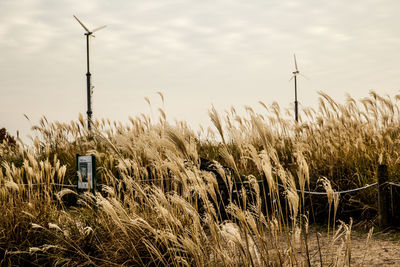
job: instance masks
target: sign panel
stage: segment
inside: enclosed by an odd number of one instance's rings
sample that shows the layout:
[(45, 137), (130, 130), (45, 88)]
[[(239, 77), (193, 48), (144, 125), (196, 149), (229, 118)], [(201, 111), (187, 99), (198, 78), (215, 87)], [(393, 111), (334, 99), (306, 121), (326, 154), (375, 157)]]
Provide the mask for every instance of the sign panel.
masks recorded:
[(95, 156), (93, 155), (87, 156), (83, 156), (77, 155), (77, 162), (78, 184), (78, 189), (93, 189), (93, 192), (94, 191), (96, 180), (96, 171)]

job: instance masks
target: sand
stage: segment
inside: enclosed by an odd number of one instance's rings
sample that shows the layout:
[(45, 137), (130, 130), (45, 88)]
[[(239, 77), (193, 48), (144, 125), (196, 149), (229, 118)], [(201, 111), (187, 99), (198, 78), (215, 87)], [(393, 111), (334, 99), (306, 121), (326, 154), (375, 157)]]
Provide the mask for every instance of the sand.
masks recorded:
[[(390, 232), (373, 234), (367, 244), (367, 239), (368, 233), (357, 232), (353, 230), (351, 237), (351, 249), (350, 266), (378, 266), (382, 267), (387, 266), (400, 266), (400, 232)], [(320, 266), (320, 259), (317, 239), (316, 236), (317, 231), (311, 229), (309, 239), (309, 247), (312, 266)], [(349, 266), (348, 262), (344, 262), (346, 250), (345, 247), (340, 245), (345, 241), (341, 237), (333, 246), (329, 245), (331, 252), (339, 256), (338, 266)], [(328, 246), (325, 237), (327, 233), (322, 231), (323, 235), (320, 239), (321, 250), (325, 253)]]

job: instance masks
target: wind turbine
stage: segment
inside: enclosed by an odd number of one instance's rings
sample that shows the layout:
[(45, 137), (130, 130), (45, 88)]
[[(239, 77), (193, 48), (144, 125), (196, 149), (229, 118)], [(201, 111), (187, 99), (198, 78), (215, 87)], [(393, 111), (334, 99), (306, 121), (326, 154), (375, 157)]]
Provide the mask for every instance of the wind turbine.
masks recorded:
[(292, 73), (293, 74), (289, 81), (292, 81), (290, 80), (294, 79), (295, 91), (295, 119), (297, 123), (298, 121), (298, 109), (297, 92), (297, 75), (302, 75), (300, 76), (306, 77), (300, 73), (298, 69), (296, 58), (296, 56), (294, 53), (295, 72), (294, 70)]
[(87, 58), (87, 71), (86, 75), (87, 79), (87, 104), (88, 108), (87, 112), (88, 120), (88, 129), (90, 132), (91, 128), (92, 110), (91, 100), (92, 92), (91, 79), (91, 75), (89, 65), (89, 37), (95, 37), (93, 33), (106, 27), (106, 25), (96, 28), (95, 29), (91, 31), (74, 15), (73, 16), (84, 29), (86, 32), (84, 35), (86, 36), (86, 40)]

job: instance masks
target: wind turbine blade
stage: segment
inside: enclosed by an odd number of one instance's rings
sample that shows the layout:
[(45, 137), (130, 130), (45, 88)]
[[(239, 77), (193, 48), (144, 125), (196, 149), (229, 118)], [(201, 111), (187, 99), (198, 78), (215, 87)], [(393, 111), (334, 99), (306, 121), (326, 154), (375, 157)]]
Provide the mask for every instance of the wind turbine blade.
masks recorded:
[(305, 79), (310, 80), (309, 78), (301, 73), (298, 74), (300, 75), (305, 78)]
[(295, 68), (297, 72), (298, 70), (298, 68), (295, 54), (294, 55)]
[(99, 27), (93, 30), (92, 29), (92, 33), (93, 33), (106, 27), (106, 25)]
[(289, 79), (289, 83), (292, 79), (293, 81), (293, 78), (297, 75), (292, 75), (293, 76)]
[(73, 16), (84, 29), (89, 33), (90, 33), (89, 29), (74, 15)]

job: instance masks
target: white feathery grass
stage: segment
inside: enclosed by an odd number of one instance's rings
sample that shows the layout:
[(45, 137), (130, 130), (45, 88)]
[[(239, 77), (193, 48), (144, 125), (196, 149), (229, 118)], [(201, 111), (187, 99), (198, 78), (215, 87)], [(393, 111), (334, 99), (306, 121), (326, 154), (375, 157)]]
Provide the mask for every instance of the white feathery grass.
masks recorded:
[(53, 223), (48, 223), (48, 225), (49, 229), (53, 229), (57, 230), (61, 232), (63, 232), (63, 231), (57, 224)]
[[(85, 264), (112, 265), (118, 264), (132, 265), (259, 266), (308, 265), (300, 234), (306, 239), (309, 229), (305, 197), (306, 186), (322, 183), (328, 198), (328, 234), (325, 241), (328, 250), (324, 255), (323, 264), (349, 264), (352, 260), (351, 230), (352, 224), (335, 226), (340, 196), (333, 189), (328, 178), (316, 179), (324, 175), (335, 180), (335, 187), (343, 189), (349, 184), (363, 185), (371, 182), (371, 164), (385, 163), (397, 173), (398, 154), (400, 133), (396, 128), (399, 121), (398, 95), (394, 100), (373, 92), (365, 99), (357, 102), (349, 96), (346, 104), (339, 104), (326, 94), (321, 93), (319, 110), (305, 109), (301, 111), (301, 124), (293, 124), (292, 111), (284, 111), (275, 102), (270, 108), (261, 103), (267, 113), (259, 114), (251, 107), (245, 107), (246, 116), (239, 116), (234, 107), (222, 119), (213, 106), (208, 113), (216, 129), (195, 134), (185, 122), (177, 122), (173, 125), (167, 122), (164, 107), (159, 109), (159, 122), (144, 114), (129, 119), (130, 125), (108, 120), (93, 120), (93, 129), (89, 136), (83, 114), (72, 123), (48, 122), (44, 116), (38, 126), (32, 127), (37, 134), (32, 140), (32, 147), (18, 143), (14, 149), (8, 142), (0, 145), (1, 168), (0, 173), (0, 206), (4, 212), (5, 238), (18, 238), (14, 231), (15, 223), (23, 229), (25, 224), (32, 235), (43, 235), (46, 243), (33, 246), (28, 250), (40, 261), (45, 254), (59, 263), (72, 264)], [(71, 189), (55, 190), (52, 184), (72, 184), (76, 178), (74, 171), (75, 157), (78, 153), (82, 155), (92, 153), (96, 155), (99, 183), (106, 184), (102, 191), (107, 197), (87, 192), (78, 195)], [(68, 194), (76, 194), (79, 206), (71, 208), (54, 201), (54, 193), (59, 199)], [(200, 170), (200, 157), (213, 161), (212, 172)], [(340, 240), (346, 252), (331, 253)], [(222, 200), (222, 183), (226, 184), (228, 196)], [(221, 224), (223, 210), (231, 220)], [(261, 188), (257, 180), (264, 176), (267, 183)], [(282, 190), (277, 183), (282, 183), (286, 198), (280, 198)], [(64, 246), (68, 253), (57, 258)], [(92, 255), (86, 251), (88, 243), (94, 251)], [(165, 98), (159, 92), (163, 105)], [(333, 221), (330, 215), (333, 203)], [(23, 187), (17, 184), (29, 184)]]

